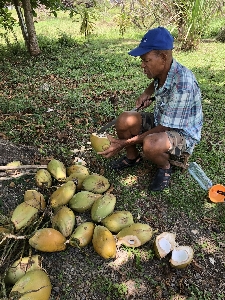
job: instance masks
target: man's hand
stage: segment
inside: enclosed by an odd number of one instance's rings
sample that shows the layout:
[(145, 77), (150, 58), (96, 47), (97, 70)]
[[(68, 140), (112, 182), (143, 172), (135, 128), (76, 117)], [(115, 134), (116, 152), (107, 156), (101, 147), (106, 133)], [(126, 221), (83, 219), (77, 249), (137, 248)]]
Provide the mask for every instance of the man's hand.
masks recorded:
[(107, 135), (108, 140), (109, 138), (110, 143), (110, 147), (106, 150), (102, 152), (101, 152), (96, 153), (105, 157), (105, 158), (109, 158), (114, 156), (124, 148), (126, 143), (126, 140), (122, 139), (116, 139), (109, 135)]
[(138, 108), (140, 107), (145, 108), (149, 106), (150, 106), (150, 105), (152, 102), (151, 96), (147, 95), (149, 94), (144, 93), (140, 95), (136, 101), (136, 107)]

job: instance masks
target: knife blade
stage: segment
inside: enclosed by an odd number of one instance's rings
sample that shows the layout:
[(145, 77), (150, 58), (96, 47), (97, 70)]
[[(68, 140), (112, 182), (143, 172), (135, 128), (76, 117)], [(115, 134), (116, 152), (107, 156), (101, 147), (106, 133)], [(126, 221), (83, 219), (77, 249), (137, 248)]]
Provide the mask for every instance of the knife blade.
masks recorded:
[[(113, 126), (116, 122), (117, 118), (114, 119), (102, 127), (97, 131), (97, 134), (105, 132), (105, 130)], [(141, 106), (137, 108), (138, 107), (136, 107), (131, 110), (130, 111), (130, 112), (134, 111), (138, 111), (143, 105), (143, 103)], [(153, 97), (149, 98), (151, 99), (148, 99), (154, 101), (155, 99), (154, 95)]]

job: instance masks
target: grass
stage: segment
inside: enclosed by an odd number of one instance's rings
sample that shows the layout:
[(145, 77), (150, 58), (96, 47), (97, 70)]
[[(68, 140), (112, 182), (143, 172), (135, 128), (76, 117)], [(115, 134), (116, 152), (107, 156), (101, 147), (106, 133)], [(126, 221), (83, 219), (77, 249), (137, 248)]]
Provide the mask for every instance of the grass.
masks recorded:
[[(22, 44), (20, 34), (18, 34), (19, 44), (6, 49), (4, 41), (0, 40), (1, 61), (0, 72), (1, 81), (0, 104), (0, 132), (15, 143), (37, 146), (43, 157), (54, 156), (69, 165), (74, 157), (73, 149), (79, 149), (84, 146), (88, 149), (89, 134), (95, 131), (123, 111), (134, 106), (135, 100), (149, 82), (141, 71), (139, 60), (131, 57), (126, 53), (137, 44), (144, 32), (128, 30), (123, 37), (119, 36), (118, 30), (109, 23), (102, 21), (96, 28), (96, 33), (88, 41), (79, 35), (79, 25), (62, 16), (60, 19), (46, 19), (36, 24), (36, 29), (42, 51), (41, 56), (29, 58)], [(146, 170), (152, 165), (145, 163), (142, 169), (125, 170), (122, 174), (112, 174), (108, 167), (108, 161), (92, 153), (87, 154), (91, 157), (90, 170), (104, 170), (104, 174), (114, 186), (114, 192), (118, 195), (117, 208), (131, 210), (136, 221), (141, 218), (156, 226), (160, 224), (159, 220), (148, 212), (149, 202), (168, 207), (168, 219), (175, 220), (178, 214), (186, 214), (192, 219), (206, 218), (216, 220), (221, 231), (225, 232), (225, 212), (223, 204), (213, 204), (209, 202), (206, 191), (202, 190), (188, 173), (182, 174), (179, 170), (172, 175), (172, 184), (171, 188), (159, 194), (155, 193), (148, 194), (149, 174)], [(194, 71), (201, 88), (204, 117), (204, 123), (201, 142), (196, 148), (190, 160), (200, 164), (207, 175), (215, 183), (225, 184), (225, 164), (224, 160), (225, 138), (225, 108), (224, 101), (225, 89), (224, 66), (225, 49), (223, 43), (201, 43), (196, 51), (190, 52), (181, 52), (175, 47), (174, 56), (178, 61)], [(93, 289), (102, 288), (105, 292), (122, 298), (126, 292), (126, 287), (117, 283), (113, 283), (108, 279), (98, 278), (93, 285)], [(141, 250), (129, 250), (135, 257), (136, 268), (142, 273), (143, 263)], [(199, 299), (211, 299), (207, 296), (204, 298), (203, 292), (193, 287), (190, 292)], [(201, 254), (204, 247), (199, 245), (197, 251)], [(145, 254), (151, 258), (152, 252)], [(216, 233), (212, 239), (216, 240)]]

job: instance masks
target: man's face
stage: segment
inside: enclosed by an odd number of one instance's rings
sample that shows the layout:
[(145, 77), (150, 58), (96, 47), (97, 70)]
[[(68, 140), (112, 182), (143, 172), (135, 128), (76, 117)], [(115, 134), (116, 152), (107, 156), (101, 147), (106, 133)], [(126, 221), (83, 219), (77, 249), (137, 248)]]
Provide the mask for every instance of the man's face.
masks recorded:
[(147, 76), (149, 79), (156, 78), (160, 78), (163, 73), (165, 66), (165, 59), (163, 59), (163, 56), (154, 51), (151, 51), (147, 53), (141, 56), (140, 55), (141, 61), (141, 67), (143, 68), (144, 72)]

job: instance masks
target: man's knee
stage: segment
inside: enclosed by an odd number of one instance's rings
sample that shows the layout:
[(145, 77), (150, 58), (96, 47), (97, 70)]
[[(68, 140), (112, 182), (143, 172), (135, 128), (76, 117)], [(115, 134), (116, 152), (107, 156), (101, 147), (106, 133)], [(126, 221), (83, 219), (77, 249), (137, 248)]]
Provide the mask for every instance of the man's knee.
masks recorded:
[(139, 113), (135, 112), (123, 112), (117, 119), (115, 126), (116, 126), (116, 129), (121, 129), (126, 130), (133, 127), (140, 127), (142, 121), (141, 116)]

